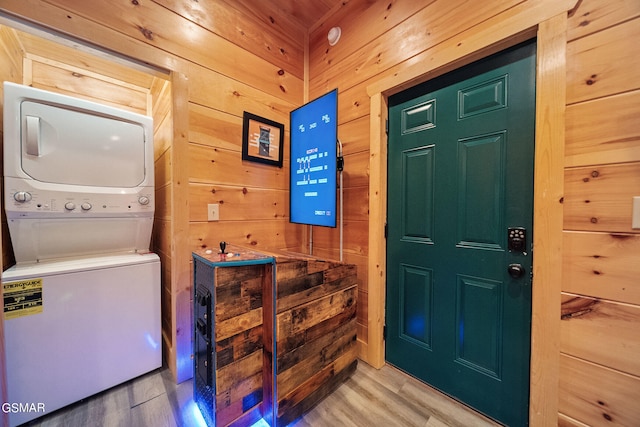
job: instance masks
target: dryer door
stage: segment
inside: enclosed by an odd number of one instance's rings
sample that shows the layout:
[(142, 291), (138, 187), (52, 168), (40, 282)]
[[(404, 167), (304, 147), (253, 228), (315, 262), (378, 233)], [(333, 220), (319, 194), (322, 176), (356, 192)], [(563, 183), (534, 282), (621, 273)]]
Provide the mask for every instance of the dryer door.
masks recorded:
[(27, 175), (38, 181), (59, 184), (108, 187), (134, 187), (141, 184), (145, 178), (145, 135), (142, 125), (111, 117), (100, 116), (90, 112), (26, 100), (21, 103), (21, 168)]

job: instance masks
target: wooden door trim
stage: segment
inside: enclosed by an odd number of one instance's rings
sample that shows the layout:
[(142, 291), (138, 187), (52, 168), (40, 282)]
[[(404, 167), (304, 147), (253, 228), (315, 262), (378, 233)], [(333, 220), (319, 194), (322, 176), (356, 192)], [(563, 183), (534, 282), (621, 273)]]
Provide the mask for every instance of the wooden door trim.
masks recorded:
[[(371, 366), (379, 368), (385, 364), (383, 330), (385, 318), (386, 252), (385, 228), (387, 195), (387, 147), (386, 124), (389, 96), (528, 39), (537, 35), (535, 171), (534, 176), (534, 228), (533, 243), (535, 250), (532, 286), (532, 343), (530, 381), (530, 425), (556, 425), (558, 414), (559, 331), (562, 269), (562, 208), (564, 160), (564, 117), (566, 85), (566, 33), (568, 12), (576, 6), (576, 0), (553, 1), (543, 0), (533, 6), (523, 7), (515, 16), (512, 10), (505, 12), (510, 16), (497, 19), (478, 34), (472, 29), (445, 43), (449, 45), (442, 47), (400, 72), (374, 83), (367, 88), (370, 99), (370, 173), (369, 188), (368, 329), (367, 343), (361, 346), (361, 354)], [(459, 40), (474, 40), (467, 47)]]

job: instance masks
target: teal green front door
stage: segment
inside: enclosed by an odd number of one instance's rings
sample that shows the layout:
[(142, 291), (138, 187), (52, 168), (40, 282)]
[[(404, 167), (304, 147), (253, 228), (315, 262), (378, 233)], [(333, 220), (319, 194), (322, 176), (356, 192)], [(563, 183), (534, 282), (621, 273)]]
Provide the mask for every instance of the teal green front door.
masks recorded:
[(535, 106), (535, 43), (529, 42), (413, 88), (389, 98), (387, 285), (386, 318), (386, 359), (390, 363), (487, 415), (509, 426), (528, 425), (531, 300), (533, 172)]

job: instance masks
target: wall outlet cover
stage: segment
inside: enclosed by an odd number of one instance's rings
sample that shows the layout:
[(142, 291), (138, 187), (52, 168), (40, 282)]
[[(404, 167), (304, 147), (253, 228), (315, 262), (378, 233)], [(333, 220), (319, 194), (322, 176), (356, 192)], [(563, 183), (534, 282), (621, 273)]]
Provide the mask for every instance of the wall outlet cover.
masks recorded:
[(207, 218), (208, 216), (208, 221), (219, 221), (219, 204), (208, 204), (208, 213)]

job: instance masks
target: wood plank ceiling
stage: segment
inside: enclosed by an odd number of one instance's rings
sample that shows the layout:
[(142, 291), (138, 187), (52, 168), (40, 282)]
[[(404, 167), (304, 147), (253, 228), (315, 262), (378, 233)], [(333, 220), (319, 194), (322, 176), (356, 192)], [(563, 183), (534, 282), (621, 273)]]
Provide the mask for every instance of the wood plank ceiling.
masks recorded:
[(303, 28), (308, 29), (312, 27), (334, 8), (343, 2), (343, 0), (262, 0), (258, 2), (251, 0), (234, 0), (234, 2), (245, 3), (257, 14), (268, 16), (275, 10), (279, 11), (278, 15), (283, 16), (289, 16), (299, 23)]

